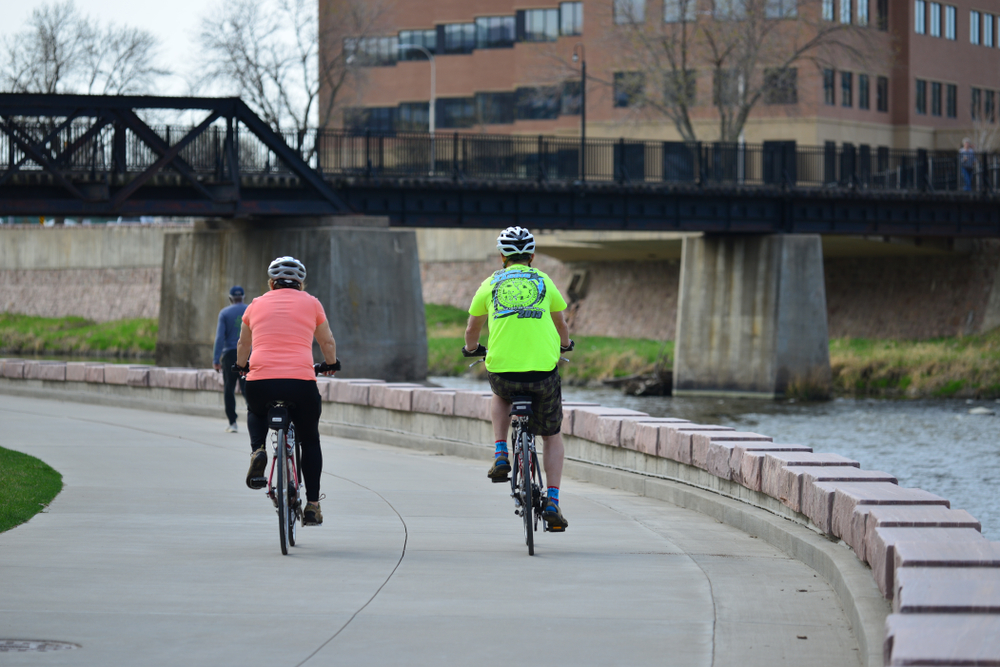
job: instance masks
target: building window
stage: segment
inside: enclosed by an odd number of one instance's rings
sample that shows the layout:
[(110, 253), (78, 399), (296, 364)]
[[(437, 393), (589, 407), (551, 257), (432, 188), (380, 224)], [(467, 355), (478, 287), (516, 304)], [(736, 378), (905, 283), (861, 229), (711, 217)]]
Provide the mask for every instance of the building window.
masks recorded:
[(852, 4), (852, 0), (840, 0), (840, 23), (845, 24), (851, 24)]
[(956, 40), (956, 17), (957, 11), (955, 6), (945, 6), (945, 38), (951, 40)]
[(927, 111), (927, 90), (926, 81), (922, 80), (916, 80), (916, 113), (920, 115), (926, 115)]
[(583, 30), (583, 2), (564, 2), (560, 4), (560, 30), (561, 34), (566, 36), (577, 35), (581, 35)]
[(981, 14), (977, 11), (970, 11), (970, 43), (976, 45), (980, 44), (980, 24)]
[[(824, 20), (830, 21), (834, 21), (834, 4), (833, 0), (822, 0), (822, 15)], [(917, 0), (919, 2), (923, 0)]]
[(881, 31), (888, 31), (888, 0), (876, 0), (876, 19), (877, 29)]
[(436, 100), (435, 118), (437, 128), (453, 129), (473, 127), (476, 123), (476, 108), (474, 96), (466, 98), (440, 98)]
[(635, 106), (639, 103), (644, 93), (645, 78), (643, 72), (619, 72), (614, 74), (614, 88), (613, 92), (614, 106), (619, 108)]
[[(797, 0), (766, 0), (765, 14), (766, 18), (770, 19), (793, 18), (797, 16)], [(689, 0), (693, 5), (695, 0)]]
[(405, 61), (422, 60), (427, 60), (427, 56), (423, 52), (418, 49), (408, 48), (401, 48), (405, 45), (411, 45), (423, 47), (432, 54), (436, 53), (437, 41), (437, 31), (432, 29), (430, 30), (408, 31), (400, 31), (399, 36), (400, 49), (398, 54), (399, 60)]
[(996, 119), (995, 94), (991, 89), (990, 91), (984, 91), (983, 98), (983, 111), (984, 119), (991, 123), (995, 123)]
[[(696, 0), (664, 0), (664, 22), (670, 23), (685, 22), (691, 23), (696, 21)], [(770, 9), (770, 0), (768, 6)]]
[(876, 103), (878, 112), (888, 112), (888, 77), (877, 77), (876, 86)]
[(425, 102), (416, 102), (414, 103), (401, 103), (398, 108), (396, 130), (403, 132), (425, 132), (429, 130), (429, 104)]
[(930, 10), (930, 35), (936, 37), (941, 37), (941, 4), (936, 2), (931, 2), (929, 6)]
[(842, 91), (841, 96), (841, 105), (844, 107), (849, 107), (853, 106), (853, 75), (849, 72), (841, 72), (841, 87)]
[(552, 9), (525, 10), (525, 24), (524, 41), (536, 42), (557, 41), (559, 34), (559, 10)]
[(397, 109), (393, 107), (372, 107), (368, 108), (349, 108), (344, 110), (344, 127), (350, 132), (374, 132), (387, 133), (394, 132), (396, 128), (396, 119)]
[(693, 70), (687, 70), (683, 72), (668, 72), (664, 78), (664, 101), (667, 106), (676, 106), (682, 104), (692, 107), (696, 101), (697, 72)]
[(475, 98), (477, 120), (479, 124), (509, 124), (515, 121), (515, 93), (504, 92), (502, 93), (476, 93)]
[(582, 88), (580, 80), (570, 80), (563, 83), (562, 87), (560, 105), (560, 115), (581, 115)]
[(985, 14), (984, 12), (982, 20), (982, 42), (985, 47), (993, 47), (994, 43), (994, 16), (991, 14)]
[(971, 116), (972, 120), (982, 120), (982, 90), (978, 88), (971, 88)]
[(713, 17), (717, 20), (741, 20), (746, 18), (746, 6), (747, 0), (714, 0)]
[(344, 52), (355, 57), (358, 66), (388, 66), (395, 65), (398, 55), (397, 51), (398, 37), (374, 37), (358, 39), (344, 39)]
[(948, 118), (957, 118), (957, 85), (953, 84), (946, 84), (946, 114)]
[(869, 0), (857, 0), (857, 24), (861, 26), (867, 26), (869, 19)]
[(859, 74), (858, 81), (858, 109), (869, 110), (870, 108), (870, 87), (869, 76), (866, 74)]
[(931, 94), (931, 116), (942, 116), (942, 85), (937, 82), (932, 82), (930, 94)]
[(614, 23), (619, 24), (643, 23), (645, 19), (645, 0), (613, 0), (613, 5)]
[(834, 70), (830, 69), (823, 69), (824, 102), (828, 105), (835, 105), (835, 93)]
[(771, 68), (764, 70), (764, 104), (797, 104), (797, 68)]
[(476, 42), (476, 24), (472, 23), (466, 24), (451, 24), (443, 26), (444, 38), (444, 53), (448, 54), (469, 53), (475, 48)]
[(556, 86), (550, 87), (526, 87), (518, 88), (516, 92), (516, 114), (518, 120), (545, 120), (557, 118), (560, 112), (562, 97), (561, 92)]
[(918, 34), (926, 34), (926, 5), (924, 0), (915, 0), (914, 8), (915, 32)]
[[(495, 17), (478, 17), (475, 22), (476, 38), (476, 48), (500, 48), (513, 46), (515, 39), (515, 16), (497, 16)], [(555, 16), (556, 10), (551, 10)], [(555, 28), (555, 20), (552, 27)]]

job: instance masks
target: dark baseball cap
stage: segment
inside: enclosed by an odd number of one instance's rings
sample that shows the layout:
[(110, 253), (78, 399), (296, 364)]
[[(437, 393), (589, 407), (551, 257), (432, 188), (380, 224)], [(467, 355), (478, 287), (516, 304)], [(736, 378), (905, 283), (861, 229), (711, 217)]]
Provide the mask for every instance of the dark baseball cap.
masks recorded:
[(237, 285), (232, 287), (229, 292), (230, 297), (240, 297), (244, 296), (244, 289), (240, 286)]

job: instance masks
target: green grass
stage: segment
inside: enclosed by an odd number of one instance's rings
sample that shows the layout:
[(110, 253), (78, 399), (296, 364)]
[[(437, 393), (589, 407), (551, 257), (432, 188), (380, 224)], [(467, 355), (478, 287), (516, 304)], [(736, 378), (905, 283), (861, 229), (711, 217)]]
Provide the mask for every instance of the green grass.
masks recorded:
[(6, 313), (0, 313), (0, 350), (8, 354), (68, 354), (83, 355), (100, 354), (106, 356), (149, 356), (154, 353), (159, 323), (154, 319), (131, 319), (98, 323), (78, 317), (46, 318)]
[(0, 447), (0, 532), (6, 531), (31, 519), (34, 515), (43, 510), (62, 489), (62, 475), (43, 462), (31, 456)]

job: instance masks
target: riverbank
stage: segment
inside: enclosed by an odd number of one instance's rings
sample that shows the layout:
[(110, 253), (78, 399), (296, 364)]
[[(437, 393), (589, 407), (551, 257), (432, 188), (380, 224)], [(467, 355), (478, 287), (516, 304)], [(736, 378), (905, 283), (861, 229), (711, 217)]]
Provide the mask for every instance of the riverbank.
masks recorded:
[[(838, 338), (829, 342), (834, 396), (901, 399), (938, 398), (1000, 399), (1000, 329), (984, 334), (915, 341)], [(0, 354), (119, 358), (152, 359), (156, 344), (157, 320), (135, 319), (96, 323), (79, 317), (46, 318), (0, 313)], [(596, 385), (615, 378), (656, 373), (673, 368), (674, 341), (588, 336), (573, 336), (578, 345), (560, 371), (568, 385)], [(425, 307), (427, 326), (429, 375), (486, 377), (482, 363), (470, 369), (471, 361), (461, 356), (467, 313), (456, 307), (429, 304)]]

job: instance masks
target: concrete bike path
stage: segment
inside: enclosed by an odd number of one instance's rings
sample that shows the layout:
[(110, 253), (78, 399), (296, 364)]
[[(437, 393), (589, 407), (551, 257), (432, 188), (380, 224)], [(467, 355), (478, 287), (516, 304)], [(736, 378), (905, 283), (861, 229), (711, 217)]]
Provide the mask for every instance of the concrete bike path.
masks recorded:
[(505, 486), (489, 484), (483, 463), (324, 436), (324, 526), (299, 530), (299, 545), (286, 557), (279, 553), (276, 515), (266, 497), (243, 486), (249, 450), (246, 434), (225, 434), (220, 420), (0, 395), (1, 445), (37, 456), (64, 474), (65, 488), (46, 512), (0, 536), (0, 639), (51, 640), (78, 644), (82, 648), (48, 653), (1, 653), (2, 665), (506, 665), (512, 662), (557, 665), (656, 665), (689, 666), (858, 665), (857, 644), (832, 589), (809, 568), (763, 542), (698, 513), (616, 490), (568, 480), (563, 485), (563, 506), (571, 527), (564, 535), (536, 534), (536, 557), (529, 557)]

